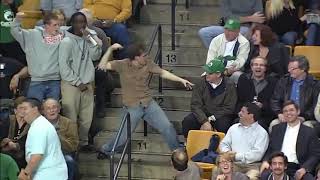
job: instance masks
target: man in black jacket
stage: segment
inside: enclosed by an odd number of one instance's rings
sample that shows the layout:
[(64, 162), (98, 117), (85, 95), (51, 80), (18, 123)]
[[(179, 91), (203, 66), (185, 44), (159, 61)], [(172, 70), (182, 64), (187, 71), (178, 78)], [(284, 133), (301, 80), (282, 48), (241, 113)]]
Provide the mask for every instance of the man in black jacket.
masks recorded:
[(241, 108), (245, 103), (250, 102), (254, 102), (261, 109), (261, 113), (260, 117), (258, 121), (261, 126), (267, 130), (272, 119), (274, 119), (274, 114), (270, 106), (270, 97), (272, 96), (277, 80), (274, 76), (270, 76), (266, 74), (267, 70), (267, 60), (264, 58), (259, 56), (252, 59), (250, 65), (251, 69), (251, 73), (246, 73), (241, 75), (238, 81), (237, 89), (238, 99), (236, 107), (235, 112), (240, 112)]
[(295, 56), (289, 61), (288, 68), (289, 73), (279, 80), (275, 88), (273, 95), (271, 99), (271, 107), (274, 112), (278, 117), (278, 119), (271, 122), (269, 131), (272, 127), (272, 126), (280, 122), (284, 122), (284, 117), (281, 111), (282, 104), (290, 99), (300, 106), (300, 116), (304, 118), (307, 122), (305, 125), (312, 126), (311, 120), (315, 120), (314, 113), (314, 109), (316, 105), (317, 101), (317, 97), (319, 93), (319, 84), (317, 80), (313, 76), (308, 74), (309, 66), (308, 59), (304, 56)]
[[(301, 123), (301, 118), (299, 117), (300, 111), (299, 106), (293, 101), (287, 101), (283, 106), (283, 115), (285, 122), (275, 125), (272, 129), (269, 146), (264, 159), (266, 160), (273, 152), (280, 151), (284, 153), (288, 158), (287, 175), (294, 177), (298, 180), (314, 180), (310, 173), (314, 171), (316, 166), (320, 159), (320, 142), (312, 128), (306, 126)], [(262, 172), (261, 179), (266, 176), (271, 172), (266, 170), (269, 169), (270, 164), (266, 161), (263, 161), (260, 170)]]
[(226, 133), (232, 123), (233, 115), (234, 110), (237, 99), (236, 89), (234, 83), (230, 81), (227, 77), (223, 77), (223, 73), (225, 69), (224, 63), (218, 59), (214, 59), (204, 66), (206, 74), (201, 80), (200, 82), (195, 85), (192, 96), (191, 103), (191, 113), (187, 116), (186, 116), (182, 122), (182, 127), (184, 136), (187, 137), (188, 131), (191, 130), (195, 130), (199, 129), (204, 130), (215, 130)]

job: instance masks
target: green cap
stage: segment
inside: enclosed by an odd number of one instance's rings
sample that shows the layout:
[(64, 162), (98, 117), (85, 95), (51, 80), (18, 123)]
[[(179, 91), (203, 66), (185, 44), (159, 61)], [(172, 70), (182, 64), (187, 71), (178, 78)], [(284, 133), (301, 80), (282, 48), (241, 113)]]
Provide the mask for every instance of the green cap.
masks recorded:
[(212, 60), (207, 64), (203, 67), (206, 73), (212, 74), (213, 73), (223, 73), (225, 69), (225, 65), (224, 65), (223, 61), (222, 61), (218, 58), (216, 58)]
[(229, 18), (225, 23), (224, 28), (227, 29), (232, 30), (236, 30), (240, 29), (240, 23), (239, 19), (235, 18)]

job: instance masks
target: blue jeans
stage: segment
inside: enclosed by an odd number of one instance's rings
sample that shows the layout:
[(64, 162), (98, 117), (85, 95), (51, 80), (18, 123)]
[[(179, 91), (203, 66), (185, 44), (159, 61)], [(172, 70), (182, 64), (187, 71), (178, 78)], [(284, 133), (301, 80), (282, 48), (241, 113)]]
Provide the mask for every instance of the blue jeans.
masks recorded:
[(309, 23), (308, 32), (306, 37), (306, 41), (305, 44), (309, 46), (311, 46), (320, 45), (320, 25), (312, 23), (310, 25)]
[(291, 46), (295, 45), (296, 39), (297, 41), (298, 36), (297, 32), (292, 31), (288, 32), (287, 32), (278, 38), (281, 40), (279, 41), (285, 44), (286, 45), (291, 45)]
[(126, 47), (130, 44), (130, 40), (129, 35), (127, 28), (124, 24), (120, 23), (115, 23), (109, 28), (105, 28), (103, 29), (107, 36), (111, 38), (113, 44), (114, 43), (118, 43), (125, 47), (117, 52), (116, 50), (116, 55), (115, 55), (117, 59), (122, 59), (127, 58), (126, 51)]
[(72, 154), (65, 154), (64, 157), (67, 165), (68, 171), (68, 180), (74, 180), (75, 178), (75, 176), (77, 172), (77, 164), (75, 160), (74, 159)]
[(52, 80), (48, 81), (31, 81), (28, 89), (27, 96), (29, 98), (35, 98), (39, 100), (40, 101), (42, 101), (47, 98), (53, 98), (57, 100), (61, 99), (60, 98), (60, 81), (58, 80)]
[[(140, 104), (140, 105), (132, 107), (124, 107), (123, 115), (124, 115), (128, 112), (130, 113), (131, 123), (131, 132), (135, 132), (134, 131), (140, 121), (143, 119), (150, 125), (161, 133), (168, 145), (171, 150), (177, 149), (179, 146), (178, 140), (177, 139), (176, 132), (173, 126), (168, 119), (165, 113), (164, 112), (154, 100), (153, 99), (147, 107), (145, 107)], [(101, 150), (105, 153), (108, 154), (112, 149), (113, 145), (115, 141), (115, 135), (110, 142), (106, 144), (103, 145)], [(124, 145), (127, 134), (126, 128), (126, 124), (124, 128), (119, 140), (118, 145), (116, 149), (119, 150), (120, 147)]]
[[(205, 27), (200, 29), (198, 32), (198, 34), (202, 41), (205, 47), (208, 49), (211, 42), (213, 38), (223, 33), (224, 33), (224, 27), (222, 26), (208, 26), (210, 27)], [(243, 36), (244, 35), (249, 31), (249, 28), (245, 26), (241, 26), (240, 28), (240, 32)]]

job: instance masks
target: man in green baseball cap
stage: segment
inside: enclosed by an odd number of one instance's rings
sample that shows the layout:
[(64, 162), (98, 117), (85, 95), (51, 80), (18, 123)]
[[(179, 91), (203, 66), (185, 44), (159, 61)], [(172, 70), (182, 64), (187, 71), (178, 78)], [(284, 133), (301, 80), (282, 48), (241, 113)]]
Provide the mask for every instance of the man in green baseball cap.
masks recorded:
[(225, 66), (224, 62), (221, 58), (217, 57), (205, 64), (203, 67), (205, 71), (205, 76), (202, 77), (200, 81), (196, 84), (192, 93), (191, 104), (191, 113), (185, 117), (182, 123), (183, 135), (187, 137), (189, 130), (197, 129), (210, 131), (215, 130), (226, 133), (228, 129), (231, 125), (233, 120), (233, 111), (235, 107), (237, 100), (237, 95), (235, 85), (229, 78), (224, 76)]
[(224, 31), (225, 37), (227, 41), (232, 41), (236, 39), (239, 35), (240, 31), (240, 23), (239, 19), (235, 18), (229, 18), (225, 23), (224, 27)]
[(225, 67), (225, 66), (222, 60), (218, 58), (211, 60), (210, 62), (203, 67), (206, 73), (206, 74), (219, 73), (224, 73)]

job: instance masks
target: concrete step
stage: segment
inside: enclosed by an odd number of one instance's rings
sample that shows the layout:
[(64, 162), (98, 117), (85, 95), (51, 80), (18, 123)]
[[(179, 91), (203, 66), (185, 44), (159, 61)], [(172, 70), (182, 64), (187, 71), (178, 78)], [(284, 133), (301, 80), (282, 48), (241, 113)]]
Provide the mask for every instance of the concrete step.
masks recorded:
[[(106, 117), (97, 119), (96, 121), (97, 125), (98, 128), (99, 126), (99, 130), (106, 131), (118, 131), (122, 118), (122, 108), (106, 108)], [(170, 120), (177, 131), (178, 134), (182, 134), (181, 129), (181, 122), (185, 116), (186, 116), (191, 112), (175, 111), (165, 111), (166, 114), (169, 120)], [(137, 127), (135, 131), (135, 132), (139, 133), (143, 133), (144, 132), (144, 128), (143, 121), (141, 121)], [(158, 133), (158, 131), (152, 127), (148, 125), (147, 127), (148, 133)]]
[[(132, 154), (132, 177), (136, 179), (173, 179), (174, 173), (173, 169), (170, 163), (170, 155), (160, 156), (154, 155), (136, 154)], [(79, 167), (80, 173), (88, 177), (99, 178), (107, 178), (111, 176), (109, 176), (110, 170), (110, 164), (109, 160), (96, 160), (96, 154), (79, 154)], [(126, 157), (119, 174), (119, 176), (124, 180), (127, 175), (127, 159)]]
[[(176, 8), (176, 15), (175, 13), (176, 20), (176, 24), (181, 25), (191, 24), (204, 25), (215, 24), (217, 23), (219, 18), (220, 18), (219, 11), (219, 7), (217, 6), (192, 6), (187, 10), (186, 10), (184, 5), (177, 5)], [(141, 22), (144, 23), (159, 23), (170, 24), (171, 22), (171, 5), (161, 4), (152, 4), (142, 7), (141, 12)]]
[[(154, 94), (154, 98), (158, 103), (161, 107), (168, 109), (172, 109), (185, 111), (189, 111), (190, 109), (191, 94), (192, 92), (191, 91), (171, 90), (163, 90), (163, 94), (161, 94), (157, 93), (157, 90), (152, 90), (153, 94)], [(112, 107), (121, 107), (123, 106), (122, 101), (122, 96), (121, 89), (116, 88), (113, 93), (111, 99), (112, 103)]]
[[(189, 0), (191, 6), (217, 6), (219, 5), (219, 1), (217, 0)], [(173, 0), (148, 0), (148, 4), (162, 4), (171, 5), (172, 1)], [(186, 0), (177, 0), (177, 4), (180, 5), (185, 5)]]

